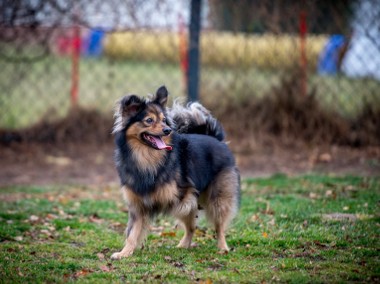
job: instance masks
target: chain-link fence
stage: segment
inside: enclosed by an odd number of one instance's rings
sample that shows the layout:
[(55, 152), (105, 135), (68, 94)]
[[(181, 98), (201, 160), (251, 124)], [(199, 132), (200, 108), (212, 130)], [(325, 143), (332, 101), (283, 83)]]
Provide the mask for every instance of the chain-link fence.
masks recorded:
[[(174, 97), (185, 97), (188, 65), (188, 27), (190, 16), (190, 1), (157, 0), (143, 1), (132, 0), (88, 1), (54, 0), (2, 0), (0, 5), (0, 128), (16, 128), (26, 127), (41, 121), (64, 116), (71, 107), (79, 106), (97, 109), (111, 117), (114, 102), (125, 93), (136, 93), (142, 96), (154, 92), (158, 86), (165, 84)], [(294, 81), (295, 92), (301, 97), (313, 94), (323, 107), (350, 119), (358, 115), (366, 105), (380, 106), (380, 0), (301, 1), (233, 0), (203, 0), (201, 12), (202, 28), (200, 47), (201, 63), (200, 100), (211, 105), (230, 104), (247, 98), (252, 100), (264, 97), (283, 87), (284, 80)]]

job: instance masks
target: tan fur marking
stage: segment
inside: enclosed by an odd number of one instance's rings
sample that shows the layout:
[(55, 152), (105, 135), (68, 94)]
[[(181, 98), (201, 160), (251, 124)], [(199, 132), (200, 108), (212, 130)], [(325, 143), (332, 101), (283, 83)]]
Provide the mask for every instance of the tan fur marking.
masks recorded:
[(192, 212), (197, 211), (198, 207), (198, 204), (196, 196), (194, 194), (196, 189), (190, 188), (187, 189), (182, 189), (180, 190), (185, 190), (187, 191), (181, 201), (173, 207), (172, 214), (178, 218), (184, 218)]
[[(165, 150), (158, 150), (151, 147), (145, 144), (141, 139), (142, 133), (146, 132), (152, 135), (160, 136), (163, 135), (163, 129), (168, 126), (162, 121), (164, 117), (163, 113), (158, 108), (154, 106), (150, 106), (148, 109), (148, 113), (145, 117), (142, 122), (137, 122), (133, 124), (127, 129), (126, 134), (127, 139), (132, 151), (133, 156), (136, 163), (139, 168), (145, 171), (149, 171), (155, 173), (157, 172), (157, 167), (162, 165), (165, 155)], [(171, 145), (171, 136), (170, 135), (166, 136), (161, 137), (167, 145)], [(152, 124), (148, 124), (144, 121), (149, 117), (155, 121)]]
[[(163, 162), (166, 153), (164, 152), (167, 150), (158, 150), (151, 147), (145, 144), (141, 139), (141, 134), (146, 131), (152, 134), (156, 133), (152, 131), (148, 131), (147, 127), (143, 127), (140, 123), (135, 123), (127, 130), (126, 134), (129, 144), (131, 148), (134, 159), (138, 167), (143, 170), (152, 172), (156, 173), (157, 169)], [(164, 138), (165, 143), (170, 145), (171, 139), (169, 135)]]
[(177, 193), (178, 191), (177, 186), (175, 181), (164, 185), (158, 188), (156, 188), (154, 192), (146, 196), (142, 197), (132, 191), (132, 190), (125, 187), (122, 188), (123, 194), (128, 205), (128, 207), (133, 207), (134, 211), (143, 212), (145, 211), (144, 207), (149, 207), (154, 204), (159, 204), (163, 207), (167, 207), (170, 204), (175, 204), (178, 200)]
[(220, 173), (215, 180), (209, 187), (207, 191), (200, 197), (200, 203), (205, 207), (207, 219), (213, 223), (217, 232), (218, 244), (219, 249), (224, 250), (229, 250), (225, 238), (225, 230), (227, 229), (228, 225), (236, 214), (238, 209), (238, 184), (239, 180), (237, 171), (233, 168), (224, 170)]
[(132, 207), (133, 210), (138, 212), (142, 212), (142, 208), (143, 204), (142, 199), (139, 195), (135, 194), (131, 189), (125, 186), (123, 186), (122, 189), (123, 197), (126, 202), (128, 206), (128, 208)]
[(150, 196), (152, 202), (155, 203), (162, 204), (160, 205), (166, 206), (176, 201), (177, 199), (177, 192), (178, 192), (176, 183), (177, 182), (173, 181), (172, 182), (164, 185), (156, 189)]

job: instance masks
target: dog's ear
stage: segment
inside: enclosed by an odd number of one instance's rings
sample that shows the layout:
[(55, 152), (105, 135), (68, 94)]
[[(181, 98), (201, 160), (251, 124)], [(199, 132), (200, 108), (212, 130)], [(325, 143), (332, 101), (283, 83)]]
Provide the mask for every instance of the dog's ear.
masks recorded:
[(168, 92), (165, 86), (161, 86), (156, 92), (156, 96), (155, 97), (154, 102), (159, 104), (160, 105), (164, 108), (165, 108), (167, 103), (168, 97)]
[(123, 118), (128, 118), (133, 116), (138, 113), (141, 109), (143, 107), (144, 101), (137, 96), (135, 95), (127, 95), (122, 98), (120, 102), (120, 112)]

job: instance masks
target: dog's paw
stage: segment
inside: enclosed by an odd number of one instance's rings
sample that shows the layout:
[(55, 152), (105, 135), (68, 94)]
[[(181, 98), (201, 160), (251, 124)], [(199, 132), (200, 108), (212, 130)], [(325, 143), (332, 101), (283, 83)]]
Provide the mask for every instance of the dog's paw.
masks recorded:
[(125, 258), (130, 256), (130, 254), (131, 256), (133, 252), (127, 253), (119, 252), (115, 252), (117, 253), (114, 253), (111, 255), (111, 259), (114, 260), (120, 260), (121, 258)]
[(186, 249), (190, 247), (190, 245), (185, 243), (180, 242), (176, 247), (179, 248), (185, 248)]
[(218, 247), (219, 253), (224, 254), (228, 253), (230, 251), (229, 247), (225, 244), (226, 245), (219, 245)]
[(113, 253), (111, 256), (111, 259), (114, 260), (118, 260), (122, 258), (122, 254), (119, 252), (115, 252), (117, 253)]
[(177, 246), (177, 248), (190, 248), (191, 244), (191, 240), (187, 239), (188, 238), (183, 238), (179, 243)]

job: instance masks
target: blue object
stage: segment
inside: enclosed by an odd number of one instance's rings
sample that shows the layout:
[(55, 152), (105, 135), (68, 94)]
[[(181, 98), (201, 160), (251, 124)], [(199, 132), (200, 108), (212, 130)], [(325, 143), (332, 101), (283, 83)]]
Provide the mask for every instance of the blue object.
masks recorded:
[(318, 74), (323, 75), (336, 75), (339, 70), (339, 50), (344, 46), (345, 42), (345, 37), (342, 35), (332, 35), (329, 39), (321, 53), (319, 57), (318, 64)]
[(86, 55), (91, 56), (97, 57), (101, 55), (103, 50), (103, 46), (102, 42), (105, 34), (104, 31), (100, 30), (92, 30), (90, 33), (88, 40), (87, 49)]

